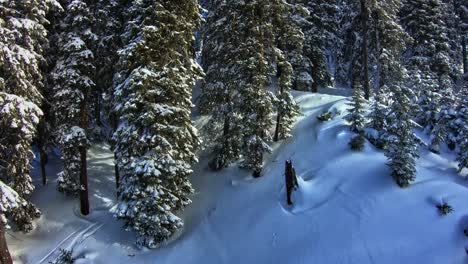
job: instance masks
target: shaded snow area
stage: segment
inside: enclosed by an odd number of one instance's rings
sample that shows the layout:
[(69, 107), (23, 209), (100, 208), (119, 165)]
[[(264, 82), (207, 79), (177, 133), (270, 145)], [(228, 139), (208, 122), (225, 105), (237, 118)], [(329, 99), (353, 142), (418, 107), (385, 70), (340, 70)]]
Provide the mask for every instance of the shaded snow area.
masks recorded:
[[(196, 191), (192, 204), (184, 213), (185, 228), (181, 236), (165, 247), (155, 250), (139, 250), (134, 246), (135, 238), (132, 232), (124, 231), (120, 222), (113, 218), (112, 209), (115, 205), (113, 156), (107, 146), (95, 146), (90, 150), (89, 161), (92, 214), (85, 218), (79, 216), (78, 199), (67, 198), (57, 192), (53, 181), (46, 187), (40, 186), (38, 171), (35, 176), (37, 186), (33, 199), (43, 211), (43, 216), (37, 221), (35, 230), (27, 235), (9, 232), (7, 238), (17, 263), (47, 263), (55, 259), (59, 253), (59, 248), (72, 249), (78, 263), (199, 263), (208, 264), (231, 263), (286, 263), (290, 264), (333, 263), (419, 263), (430, 264), (467, 263), (468, 238), (464, 236), (463, 229), (468, 227), (468, 182), (456, 172), (453, 154), (447, 151), (438, 156), (421, 148), (421, 157), (418, 161), (417, 182), (407, 189), (400, 189), (390, 177), (384, 154), (367, 143), (363, 152), (352, 152), (347, 144), (353, 135), (342, 118), (346, 115), (346, 97), (319, 94), (294, 93), (304, 113), (298, 120), (292, 138), (275, 145), (274, 152), (266, 158), (263, 178), (250, 178), (250, 172), (239, 169), (236, 164), (220, 172), (210, 172), (207, 168), (207, 157), (202, 157), (195, 170), (192, 180)], [(292, 160), (298, 176), (299, 188), (293, 195), (294, 206), (287, 206), (284, 179), (284, 162), (287, 158)], [(443, 199), (453, 207), (454, 212), (446, 216), (441, 216), (436, 207)], [(59, 158), (54, 156), (48, 170), (49, 176), (56, 175), (60, 167)], [(322, 123), (315, 117), (327, 110), (333, 113), (333, 120)]]

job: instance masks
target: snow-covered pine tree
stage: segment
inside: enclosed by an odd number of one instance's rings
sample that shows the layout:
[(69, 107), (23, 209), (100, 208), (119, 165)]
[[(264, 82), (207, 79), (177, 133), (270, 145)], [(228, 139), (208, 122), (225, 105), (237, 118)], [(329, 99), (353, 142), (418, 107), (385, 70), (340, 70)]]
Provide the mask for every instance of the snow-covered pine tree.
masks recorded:
[[(304, 41), (304, 36), (297, 23), (292, 17), (296, 9), (303, 9), (302, 5), (290, 6), (283, 1), (273, 2), (274, 13), (277, 14), (273, 22), (276, 31), (278, 48), (274, 49), (276, 65), (277, 65), (278, 87), (275, 104), (277, 108), (276, 126), (274, 136), (274, 142), (280, 139), (284, 139), (291, 136), (290, 133), (294, 122), (294, 118), (298, 115), (299, 109), (290, 92), (294, 78), (297, 82), (298, 74), (294, 74), (293, 65), (300, 65), (304, 59), (302, 56)], [(296, 69), (301, 72), (301, 67), (297, 66)]]
[(452, 65), (456, 64), (450, 56), (450, 41), (448, 38), (448, 31), (447, 26), (444, 20), (444, 6), (441, 0), (433, 0), (429, 1), (423, 0), (407, 0), (403, 6), (400, 13), (402, 25), (408, 33), (413, 39), (412, 43), (405, 52), (406, 66), (412, 75), (417, 70), (422, 70), (426, 76), (431, 71), (440, 83), (449, 78), (453, 79), (454, 74)]
[(362, 25), (360, 17), (361, 12), (360, 9), (359, 1), (352, 1), (345, 0), (340, 1), (338, 18), (339, 20), (338, 37), (341, 41), (341, 45), (337, 45), (337, 63), (335, 71), (335, 86), (352, 87), (356, 83), (361, 82), (362, 68), (361, 56), (362, 46)]
[(90, 94), (95, 84), (93, 80), (95, 68), (94, 63), (94, 55), (91, 49), (96, 37), (91, 30), (92, 19), (89, 7), (84, 0), (69, 0), (62, 3), (65, 11), (60, 24), (58, 39), (58, 59), (51, 75), (54, 82), (53, 93), (53, 111), (55, 115), (58, 141), (61, 148), (64, 165), (63, 171), (59, 172), (58, 185), (59, 191), (72, 195), (77, 195), (87, 188), (86, 183), (81, 183), (80, 178), (86, 165), (82, 163), (83, 156), (82, 149), (88, 148), (87, 130), (87, 102), (90, 98)]
[(13, 264), (11, 256), (8, 248), (7, 243), (5, 236), (6, 230), (9, 228), (8, 223), (8, 218), (12, 213), (25, 204), (28, 203), (23, 199), (11, 188), (0, 180), (0, 263), (5, 264)]
[(385, 140), (386, 128), (387, 125), (385, 121), (389, 110), (389, 103), (388, 97), (390, 97), (390, 90), (389, 92), (386, 85), (378, 89), (374, 95), (369, 116), (370, 121), (366, 124), (365, 135), (370, 142), (377, 147), (384, 150), (386, 144)]
[[(42, 113), (37, 105), (19, 96), (3, 92), (2, 81), (0, 77), (0, 125), (2, 132), (0, 135), (0, 180), (8, 184), (22, 197), (29, 197), (34, 188), (30, 175), (32, 154), (31, 147), (32, 141), (36, 131), (36, 126), (39, 122)], [(39, 210), (30, 202), (26, 200), (9, 215), (20, 230), (28, 232), (32, 229), (32, 220), (40, 215)]]
[(205, 140), (209, 143), (212, 142), (213, 154), (213, 158), (210, 162), (210, 167), (215, 170), (222, 169), (239, 158), (241, 153), (242, 141), (240, 126), (241, 119), (239, 106), (241, 98), (239, 94), (239, 87), (237, 84), (235, 64), (237, 59), (236, 48), (240, 43), (237, 37), (236, 14), (235, 10), (232, 10), (232, 3), (222, 0), (211, 0), (207, 5), (208, 13), (203, 31), (203, 64), (206, 74), (205, 80), (201, 88), (202, 90), (198, 106), (201, 113), (211, 115), (206, 135), (212, 140)]
[(267, 80), (272, 70), (268, 63), (274, 60), (271, 56), (274, 55), (275, 41), (272, 19), (277, 16), (276, 1), (258, 0), (245, 1), (239, 0), (232, 1), (233, 7), (238, 13), (236, 24), (240, 44), (234, 49), (239, 59), (235, 62), (236, 74), (236, 79), (238, 79), (239, 93), (241, 97), (239, 109), (241, 110), (242, 122), (243, 147), (242, 151), (243, 155), (243, 166), (253, 171), (254, 177), (260, 177), (263, 165), (263, 154), (271, 149), (268, 142), (272, 139), (271, 131), (274, 95), (267, 88)]
[(445, 143), (449, 144), (453, 143), (450, 139), (449, 135), (451, 122), (456, 118), (455, 107), (455, 98), (451, 87), (448, 87), (440, 92), (440, 97), (437, 103), (438, 107), (434, 118), (435, 122), (430, 132), (431, 140), (429, 148), (432, 152), (436, 153), (440, 153), (440, 144)]
[[(220, 135), (215, 142), (215, 156), (210, 166), (216, 169), (223, 168), (239, 157), (241, 150), (244, 157), (244, 166), (254, 170), (254, 175), (259, 176), (261, 171), (263, 153), (271, 148), (267, 145), (272, 136), (270, 130), (272, 124), (271, 119), (275, 97), (267, 88), (268, 79), (274, 72), (271, 66), (275, 63), (284, 67), (285, 72), (282, 78), (283, 92), (283, 116), (288, 118), (282, 121), (288, 123), (292, 120), (296, 108), (287, 88), (291, 72), (285, 59), (299, 49), (300, 45), (295, 42), (283, 46), (284, 50), (277, 49), (275, 39), (286, 38), (286, 34), (292, 34), (294, 38), (300, 37), (300, 31), (286, 32), (283, 28), (295, 29), (294, 21), (287, 17), (288, 7), (284, 1), (245, 1), (211, 1), (210, 6), (213, 10), (209, 13), (205, 37), (204, 46), (204, 65), (207, 72), (206, 83), (202, 89), (200, 104), (202, 113), (212, 114), (211, 124)], [(279, 30), (275, 33), (273, 29), (276, 25)], [(285, 124), (284, 128), (288, 128), (289, 124)]]
[(386, 139), (387, 145), (385, 149), (385, 154), (389, 162), (392, 176), (400, 187), (408, 187), (412, 181), (414, 181), (416, 177), (416, 160), (418, 157), (418, 149), (419, 145), (416, 137), (412, 129), (414, 125), (412, 118), (412, 111), (416, 106), (412, 103), (414, 100), (414, 94), (410, 88), (400, 85), (395, 84), (391, 86), (392, 94), (392, 103), (390, 112), (387, 116), (386, 122), (387, 124)]
[[(34, 188), (30, 175), (32, 155), (31, 144), (36, 132), (35, 128), (42, 113), (38, 107), (42, 101), (41, 90), (44, 84), (41, 66), (44, 62), (43, 51), (47, 44), (47, 31), (45, 27), (48, 23), (46, 16), (51, 7), (59, 7), (57, 2), (53, 0), (32, 0), (30, 1), (0, 1), (0, 44), (2, 48), (0, 52), (0, 83), (1, 103), (4, 107), (1, 114), (0, 123), (0, 130), (4, 132), (0, 137), (1, 145), (1, 161), (8, 165), (3, 165), (1, 179), (8, 184), (27, 202), (16, 210), (12, 217), (13, 221), (20, 230), (27, 231), (32, 229), (32, 220), (40, 215), (39, 210), (27, 200)], [(22, 124), (25, 128), (19, 128)]]
[[(277, 34), (282, 35), (286, 34), (292, 37), (288, 42), (285, 38), (286, 43), (281, 43), (280, 38), (278, 45), (282, 51), (287, 53), (287, 61), (292, 65), (293, 69), (291, 81), (292, 83), (292, 89), (310, 91), (312, 86), (311, 67), (310, 59), (304, 56), (304, 49), (303, 51), (305, 37), (302, 31), (303, 28), (309, 28), (313, 25), (309, 22), (310, 13), (307, 8), (304, 0), (287, 0), (284, 2), (278, 2), (279, 6), (288, 9), (281, 12), (284, 15), (279, 15), (276, 20), (277, 23), (282, 21), (284, 21), (277, 26), (284, 25), (276, 30)], [(287, 32), (283, 30), (287, 28)]]
[[(401, 66), (401, 56), (410, 40), (409, 36), (398, 22), (398, 13), (402, 6), (402, 0), (374, 0), (369, 3), (370, 13), (370, 23), (369, 28), (370, 38), (370, 42), (369, 46), (371, 59), (377, 66), (370, 69), (374, 88), (379, 89), (386, 85), (390, 85), (394, 82), (400, 82), (402, 78)], [(388, 91), (388, 88), (383, 89)]]
[(196, 0), (178, 1), (165, 0), (157, 1), (131, 1), (127, 9), (129, 13), (124, 36), (125, 47), (120, 50), (119, 72), (116, 77), (115, 98), (115, 111), (119, 116), (120, 124), (114, 135), (116, 143), (114, 150), (118, 159), (119, 171), (121, 175), (116, 216), (125, 222), (126, 228), (133, 230), (138, 234), (137, 245), (153, 248), (157, 247), (175, 235), (183, 226), (183, 221), (175, 215), (191, 202), (189, 197), (193, 190), (188, 178), (192, 172), (191, 165), (197, 160), (195, 150), (199, 143), (196, 130), (190, 120), (191, 105), (191, 91), (196, 79), (202, 76), (202, 71), (193, 58), (192, 46), (194, 41), (194, 33), (201, 20), (199, 7)]
[(468, 90), (466, 89), (459, 92), (460, 102), (456, 110), (456, 118), (451, 122), (451, 126), (456, 133), (455, 138), (455, 142), (458, 149), (457, 153), (458, 169), (460, 171), (465, 168), (468, 168)]
[(333, 82), (334, 72), (333, 65), (336, 64), (337, 56), (337, 49), (340, 45), (341, 40), (338, 35), (339, 23), (340, 1), (334, 0), (320, 0), (316, 1), (296, 1), (303, 3), (309, 12), (306, 18), (307, 23), (300, 23), (305, 36), (304, 55), (310, 62), (310, 71), (312, 83), (312, 91), (316, 92), (319, 86), (331, 86)]
[(355, 85), (354, 94), (349, 105), (352, 107), (348, 111), (350, 112), (346, 117), (351, 126), (350, 127), (351, 131), (361, 134), (364, 132), (364, 127), (366, 122), (364, 106), (365, 102), (363, 91), (361, 85)]
[(104, 0), (100, 1), (95, 1), (90, 7), (93, 13), (93, 18), (92, 31), (96, 36), (97, 41), (94, 42), (92, 48), (94, 52), (96, 70), (94, 79), (96, 84), (92, 93), (92, 101), (90, 105), (90, 128), (93, 133), (89, 136), (98, 139), (110, 136), (108, 132), (102, 130), (104, 124), (111, 123), (111, 127), (115, 122), (108, 116), (102, 114), (111, 112), (112, 104), (112, 95), (113, 79), (118, 60), (118, 56), (117, 52), (122, 46), (120, 35), (122, 31), (124, 13), (122, 8), (125, 1), (117, 0)]

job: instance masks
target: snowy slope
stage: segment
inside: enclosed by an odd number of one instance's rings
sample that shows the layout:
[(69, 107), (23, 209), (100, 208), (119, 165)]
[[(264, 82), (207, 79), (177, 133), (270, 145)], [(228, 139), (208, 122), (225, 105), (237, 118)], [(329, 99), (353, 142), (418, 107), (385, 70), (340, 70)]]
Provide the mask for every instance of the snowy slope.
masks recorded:
[[(182, 235), (166, 247), (156, 250), (139, 250), (134, 247), (135, 235), (122, 229), (121, 224), (112, 218), (112, 208), (115, 203), (112, 154), (106, 146), (94, 146), (89, 155), (93, 213), (87, 218), (79, 217), (77, 199), (65, 198), (55, 191), (54, 182), (45, 187), (39, 185), (33, 197), (44, 214), (31, 234), (10, 233), (7, 237), (17, 263), (47, 263), (57, 256), (59, 248), (73, 248), (76, 256), (81, 257), (76, 263), (256, 263), (361, 263), (466, 263), (468, 259), (464, 249), (468, 246), (468, 238), (463, 235), (463, 229), (468, 228), (467, 181), (456, 174), (453, 154), (436, 155), (423, 150), (419, 159), (417, 183), (406, 189), (399, 189), (390, 176), (384, 155), (369, 144), (362, 153), (351, 152), (347, 144), (352, 135), (342, 118), (347, 107), (345, 97), (318, 94), (295, 93), (303, 112), (294, 131), (294, 137), (275, 146), (275, 151), (267, 157), (263, 178), (252, 179), (249, 172), (238, 169), (235, 165), (221, 172), (209, 172), (204, 156), (195, 168), (193, 183), (197, 191), (192, 205), (184, 213), (185, 229)], [(300, 188), (294, 194), (292, 207), (285, 206), (284, 163), (285, 159), (292, 159), (298, 175)], [(440, 216), (435, 206), (444, 198), (456, 210), (446, 217)], [(325, 110), (331, 110), (335, 115), (335, 119), (321, 124), (315, 117)], [(55, 156), (49, 169), (49, 175), (55, 175), (60, 164)]]

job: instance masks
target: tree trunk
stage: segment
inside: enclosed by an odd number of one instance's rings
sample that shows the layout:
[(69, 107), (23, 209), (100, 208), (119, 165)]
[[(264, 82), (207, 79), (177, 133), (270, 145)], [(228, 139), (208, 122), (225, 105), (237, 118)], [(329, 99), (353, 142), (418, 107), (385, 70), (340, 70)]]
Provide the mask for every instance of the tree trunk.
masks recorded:
[[(273, 139), (275, 142), (279, 140), (279, 132), (281, 127), (281, 123), (282, 117), (279, 110), (278, 109), (277, 114), (276, 126), (275, 128), (274, 137)], [(279, 72), (278, 78), (280, 78), (282, 73), (282, 68), (280, 67), (278, 67), (278, 74)], [(284, 91), (283, 86), (282, 88), (280, 84), (280, 93), (281, 95)]]
[(364, 75), (363, 85), (366, 99), (369, 100), (370, 96), (370, 85), (369, 81), (368, 62), (368, 12), (366, 2), (366, 0), (361, 0), (362, 32), (363, 37), (362, 50), (363, 69)]
[(293, 203), (291, 198), (292, 194), (292, 193), (297, 186), (298, 188), (298, 184), (296, 175), (295, 170), (293, 167), (292, 162), (291, 160), (287, 160), (285, 163), (285, 179), (286, 187), (287, 201), (288, 205), (292, 205)]
[(279, 132), (281, 124), (281, 115), (278, 111), (277, 116), (275, 131), (273, 140), (276, 142), (279, 140)]
[(468, 61), (466, 45), (466, 40), (465, 36), (462, 36), (462, 47), (463, 65), (463, 70), (464, 74), (467, 74), (468, 72)]
[(46, 165), (48, 162), (48, 155), (44, 148), (46, 147), (44, 146), (40, 146), (40, 159), (41, 169), (42, 181), (43, 185), (46, 185), (47, 183), (46, 166)]
[[(80, 175), (80, 207), (82, 215), (88, 215), (90, 211), (89, 208), (88, 185), (87, 164), (87, 146), (86, 145), (79, 147), (80, 153), (81, 166)], [(80, 127), (86, 131), (88, 123), (87, 112), (87, 105), (88, 93), (89, 92), (85, 91), (83, 101), (81, 102), (80, 117)]]
[(96, 120), (96, 125), (101, 126), (102, 124), (100, 115), (101, 111), (101, 103), (100, 96), (99, 92), (96, 92), (95, 97), (94, 112)]
[(374, 29), (376, 33), (375, 40), (375, 44), (377, 52), (377, 68), (378, 74), (377, 83), (376, 87), (379, 89), (383, 87), (385, 85), (386, 79), (385, 81), (386, 76), (381, 58), (383, 51), (381, 48), (380, 41), (380, 37), (378, 25), (379, 21), (379, 16), (378, 12), (375, 12), (375, 20)]
[(13, 263), (8, 247), (5, 236), (5, 226), (2, 224), (0, 224), (0, 263), (3, 264), (13, 264)]
[[(117, 156), (115, 152), (114, 150), (114, 166), (115, 178), (117, 193), (119, 196), (118, 189), (120, 185), (120, 179), (119, 170), (117, 162)], [(117, 129), (118, 123), (118, 119), (115, 114), (112, 114), (111, 119), (110, 117), (112, 127), (112, 131), (115, 132)], [(113, 142), (113, 140), (110, 141)]]
[[(120, 185), (120, 180), (118, 166), (117, 162), (115, 162), (114, 167), (115, 175), (116, 188), (118, 189)], [(114, 153), (114, 159), (115, 161), (117, 160), (117, 156), (115, 152)]]
[(311, 72), (312, 76), (312, 85), (311, 90), (313, 93), (317, 93), (318, 91), (318, 83), (317, 81), (318, 77), (314, 74), (316, 71), (316, 62), (312, 62)]

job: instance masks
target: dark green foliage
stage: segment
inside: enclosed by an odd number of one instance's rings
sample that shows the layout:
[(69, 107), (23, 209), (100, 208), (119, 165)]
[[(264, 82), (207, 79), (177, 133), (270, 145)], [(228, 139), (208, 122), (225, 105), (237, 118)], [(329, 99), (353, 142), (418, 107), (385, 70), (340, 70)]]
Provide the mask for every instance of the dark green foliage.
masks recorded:
[(332, 113), (328, 111), (326, 112), (325, 112), (317, 116), (317, 118), (319, 121), (324, 122), (328, 121), (332, 119)]
[(396, 86), (392, 86), (392, 100), (391, 111), (386, 117), (386, 123), (388, 124), (386, 134), (387, 147), (385, 149), (385, 154), (389, 161), (392, 176), (400, 187), (407, 187), (416, 179), (416, 160), (419, 156), (418, 152), (419, 146), (418, 141), (413, 131), (414, 124), (412, 119), (412, 110), (416, 108), (411, 99), (415, 96), (410, 89), (404, 86)]
[(440, 214), (444, 216), (445, 216), (453, 212), (454, 211), (453, 207), (446, 202), (445, 201), (436, 206), (439, 211)]
[(145, 0), (129, 2), (125, 33), (122, 37), (125, 45), (119, 52), (120, 59), (115, 80), (114, 101), (114, 110), (119, 118), (119, 125), (114, 134), (115, 145), (114, 150), (117, 159), (121, 180), (118, 190), (118, 203), (115, 216), (124, 222), (126, 228), (137, 233), (137, 245), (152, 248), (158, 247), (176, 234), (183, 226), (183, 220), (177, 216), (185, 207), (191, 203), (190, 196), (194, 191), (189, 180), (192, 171), (191, 165), (197, 162), (196, 150), (199, 145), (198, 133), (190, 118), (192, 104), (191, 99), (192, 89), (198, 79), (203, 76), (202, 70), (194, 60), (192, 51), (194, 33), (201, 21), (200, 9), (196, 0), (177, 1), (165, 0), (159, 2)]
[(75, 263), (76, 258), (73, 257), (73, 250), (68, 250), (60, 248), (59, 250), (60, 252), (59, 256), (53, 261), (49, 262), (51, 264), (71, 264)]
[(365, 143), (365, 139), (364, 135), (360, 134), (352, 138), (349, 144), (352, 150), (357, 151), (361, 151), (364, 149)]
[(350, 126), (351, 131), (352, 131), (356, 133), (362, 133), (365, 125), (365, 116), (364, 105), (365, 101), (364, 97), (364, 93), (361, 86), (357, 84), (354, 90), (354, 94), (349, 103), (351, 107), (349, 110), (349, 114), (345, 117), (350, 123), (351, 128)]

